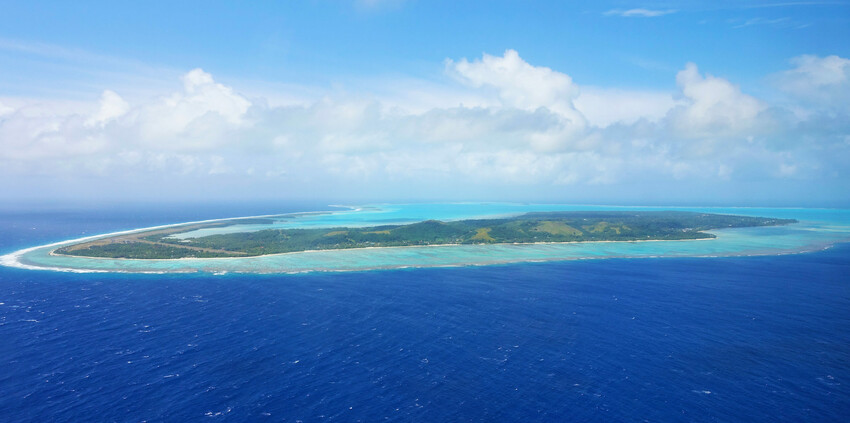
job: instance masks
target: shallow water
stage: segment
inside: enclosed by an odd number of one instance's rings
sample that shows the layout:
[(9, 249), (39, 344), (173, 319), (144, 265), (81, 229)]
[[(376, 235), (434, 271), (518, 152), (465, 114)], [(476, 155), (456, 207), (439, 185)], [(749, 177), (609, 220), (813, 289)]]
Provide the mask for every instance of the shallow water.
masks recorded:
[(468, 245), (378, 248), (314, 251), (242, 258), (158, 260), (134, 260), (53, 256), (49, 254), (57, 245), (5, 256), (1, 262), (8, 265), (72, 271), (147, 272), (201, 272), (294, 273), (313, 271), (349, 271), (413, 267), (436, 267), (497, 264), (502, 263), (610, 258), (733, 256), (785, 254), (817, 250), (850, 239), (850, 210), (832, 209), (618, 207), (539, 204), (463, 203), (459, 204), (412, 204), (370, 205), (339, 211), (291, 215), (275, 218), (275, 223), (264, 225), (235, 225), (231, 227), (196, 230), (183, 236), (200, 236), (216, 233), (273, 228), (360, 226), (413, 222), (429, 219), (452, 220), (477, 217), (514, 215), (532, 211), (585, 210), (677, 210), (797, 219), (799, 223), (785, 226), (727, 229), (712, 231), (718, 238), (709, 240), (634, 242), (603, 242), (528, 244)]

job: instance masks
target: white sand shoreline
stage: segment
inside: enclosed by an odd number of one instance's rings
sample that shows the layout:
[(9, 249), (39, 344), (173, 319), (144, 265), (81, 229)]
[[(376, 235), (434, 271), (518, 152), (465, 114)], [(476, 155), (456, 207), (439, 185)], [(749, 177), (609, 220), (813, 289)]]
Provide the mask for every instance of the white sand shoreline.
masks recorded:
[[(693, 239), (685, 239), (667, 240), (659, 239), (614, 241), (610, 240), (602, 241), (566, 241), (560, 242), (500, 243), (461, 244), (457, 243), (401, 246), (376, 246), (347, 248), (307, 250), (249, 256), (227, 257), (210, 257), (206, 258), (188, 257), (169, 259), (144, 259), (122, 258), (99, 257), (79, 256), (67, 254), (55, 254), (56, 249), (51, 250), (48, 255), (58, 257), (63, 257), (98, 260), (122, 260), (139, 262), (152, 261), (166, 261), (171, 262), (184, 260), (189, 261), (206, 260), (246, 260), (259, 258), (310, 253), (324, 253), (354, 250), (371, 250), (421, 248), (430, 248), (464, 246), (469, 247), (503, 246), (507, 245), (520, 246), (547, 245), (582, 244), (611, 243), (631, 243), (705, 241), (715, 240), (718, 238), (697, 238)], [(33, 248), (39, 249), (47, 246)]]
[[(529, 263), (547, 263), (565, 261), (590, 260), (625, 259), (723, 258), (777, 256), (803, 254), (831, 249), (836, 244), (849, 241), (838, 241), (823, 245), (810, 246), (806, 248), (766, 252), (698, 254), (677, 256), (671, 255), (628, 255), (545, 258), (506, 260), (498, 260), (474, 263), (424, 264), (404, 264), (354, 268), (317, 268), (290, 270), (279, 269), (271, 270), (227, 270), (217, 269), (213, 270), (191, 269), (169, 270), (125, 270), (83, 269), (63, 267), (46, 267), (23, 265), (30, 269), (71, 273), (113, 273), (136, 274), (167, 274), (208, 273), (218, 276), (232, 273), (241, 275), (248, 274), (266, 275), (281, 274), (293, 275), (315, 273), (335, 273), (411, 269), (472, 267)], [(386, 247), (390, 248), (408, 248), (406, 247)]]
[[(17, 263), (25, 266), (29, 266), (19, 262), (19, 258), (24, 254), (37, 250), (46, 248), (55, 247), (49, 254), (53, 256), (53, 251), (58, 248), (64, 246), (118, 236), (176, 227), (236, 220), (260, 218), (267, 218), (291, 215), (295, 216), (304, 215), (330, 214), (343, 212), (343, 211), (311, 211), (309, 212), (302, 212), (284, 213), (238, 217), (233, 217), (203, 220), (169, 224), (114, 232), (89, 236), (56, 242), (22, 249), (0, 256), (0, 265), (11, 267), (21, 267), (14, 264)], [(347, 207), (353, 210), (357, 208), (350, 206), (332, 206), (331, 207)], [(80, 256), (65, 256), (71, 257), (88, 258)], [(40, 269), (43, 267), (32, 267)], [(349, 212), (352, 210), (346, 210), (345, 212)]]
[[(448, 243), (444, 244), (393, 246), (378, 246), (351, 248), (308, 250), (250, 256), (201, 258), (189, 257), (173, 259), (137, 259), (77, 256), (55, 253), (56, 249), (64, 246), (112, 237), (184, 226), (257, 218), (267, 218), (283, 216), (306, 216), (320, 214), (355, 213), (362, 210), (381, 209), (375, 206), (349, 206), (333, 205), (328, 207), (348, 208), (343, 210), (299, 212), (223, 218), (154, 226), (83, 237), (22, 249), (0, 257), (0, 265), (19, 268), (87, 273), (191, 273), (195, 272), (248, 273), (300, 273), (318, 271), (359, 271), (377, 269), (472, 266), (524, 262), (542, 262), (581, 259), (599, 259), (629, 257), (640, 258), (663, 257), (726, 257), (731, 256), (792, 254), (828, 248), (839, 241), (824, 244), (800, 246), (801, 248), (754, 254), (732, 252), (728, 254), (720, 253), (684, 255), (667, 254), (654, 256), (642, 255), (613, 255), (594, 257), (518, 258), (466, 263), (442, 264), (425, 264), (407, 263), (395, 265), (370, 267), (369, 266), (338, 269), (294, 269), (288, 272), (285, 268), (253, 271), (221, 269), (217, 270), (206, 270), (192, 262), (219, 263), (225, 264), (229, 261), (240, 261), (263, 260), (271, 257), (282, 256), (321, 254), (338, 254), (345, 251), (383, 250), (388, 251), (415, 248), (435, 248), (467, 247), (477, 248), (519, 246), (602, 244), (632, 244), (652, 242), (683, 242), (716, 240), (722, 236), (725, 228), (713, 229), (704, 232), (715, 235), (715, 238), (703, 238), (670, 240), (656, 239), (552, 242), (473, 244)], [(170, 270), (134, 269), (98, 269), (95, 261), (91, 262), (94, 268), (84, 268), (86, 260), (123, 262), (139, 264), (150, 263), (186, 263), (185, 268)], [(45, 264), (34, 264), (23, 261), (25, 255), (36, 250), (50, 249), (46, 255), (83, 261), (79, 267)]]

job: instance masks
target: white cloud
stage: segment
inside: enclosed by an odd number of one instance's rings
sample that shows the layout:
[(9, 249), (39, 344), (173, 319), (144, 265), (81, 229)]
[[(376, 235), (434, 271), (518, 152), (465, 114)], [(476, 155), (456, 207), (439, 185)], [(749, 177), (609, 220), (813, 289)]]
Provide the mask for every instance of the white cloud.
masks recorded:
[[(578, 86), (568, 74), (526, 62), (512, 49), (499, 56), (484, 55), (479, 59), (446, 61), (447, 82), (412, 84), (408, 93), (400, 83), (385, 92), (369, 92), (368, 85), (353, 93), (342, 90), (296, 104), (270, 105), (260, 97), (250, 99), (198, 68), (185, 74), (177, 91), (142, 100), (126, 99), (107, 89), (97, 102), (79, 103), (3, 98), (0, 116), (0, 174), (6, 181), (25, 180), (34, 175), (58, 179), (93, 177), (124, 185), (156, 177), (190, 186), (212, 178), (226, 178), (230, 181), (303, 190), (303, 194), (363, 189), (413, 191), (413, 187), (442, 187), (454, 191), (470, 185), (498, 195), (503, 187), (543, 186), (553, 190), (671, 181), (730, 181), (755, 177), (804, 178), (818, 172), (843, 174), (842, 158), (850, 158), (846, 121), (811, 113), (806, 127), (767, 119), (768, 104), (746, 94), (728, 80), (702, 73), (691, 63), (677, 74), (678, 93)], [(843, 65), (815, 60), (802, 62), (790, 75), (813, 87), (833, 88), (844, 86)], [(405, 99), (417, 99), (414, 107), (406, 107)]]
[(763, 26), (788, 27), (795, 25), (800, 26), (799, 24), (795, 24), (791, 19), (787, 17), (771, 19), (761, 17), (749, 18), (751, 19), (741, 20), (735, 19), (728, 22), (734, 24), (733, 28), (739, 29), (751, 26)]
[(845, 59), (834, 55), (821, 58), (821, 57), (809, 55), (805, 55), (794, 58), (790, 61), (798, 67), (788, 72), (789, 74), (798, 76), (805, 81), (808, 85), (816, 87), (826, 87), (847, 84), (850, 79), (850, 59)]
[[(197, 69), (184, 75), (184, 90), (148, 103), (133, 107), (112, 90), (105, 90), (96, 105), (59, 102), (30, 101), (5, 114), (5, 119), (0, 122), (0, 141), (3, 147), (0, 156), (10, 159), (27, 159), (62, 158), (69, 164), (78, 159), (91, 165), (96, 161), (109, 162), (107, 156), (126, 148), (137, 148), (161, 152), (171, 150), (210, 150), (224, 141), (230, 130), (245, 126), (244, 117), (250, 105), (249, 101), (234, 93), (231, 88), (215, 83), (209, 74)], [(96, 160), (87, 160), (99, 154), (104, 155)]]
[(506, 50), (502, 57), (484, 54), (482, 59), (469, 62), (466, 58), (456, 62), (447, 60), (447, 70), (465, 84), (478, 88), (487, 88), (495, 90), (503, 107), (514, 108), (530, 111), (545, 108), (559, 115), (562, 119), (557, 126), (544, 133), (534, 134), (530, 139), (532, 145), (543, 150), (556, 150), (565, 147), (586, 128), (587, 123), (585, 117), (573, 106), (573, 100), (579, 95), (579, 89), (568, 75), (545, 67), (534, 66), (523, 60), (515, 50)]
[(570, 114), (574, 112), (572, 101), (580, 92), (569, 76), (546, 67), (533, 66), (523, 60), (515, 50), (506, 50), (502, 57), (484, 54), (482, 59), (469, 62), (466, 58), (456, 62), (447, 60), (447, 70), (461, 81), (474, 87), (493, 87), (505, 106), (531, 110), (546, 107), (561, 113)]
[(4, 116), (5, 115), (11, 114), (15, 109), (9, 106), (4, 105), (1, 101), (0, 104), (0, 117)]
[(666, 92), (592, 88), (582, 87), (580, 95), (574, 101), (576, 109), (587, 118), (590, 125), (602, 127), (606, 127), (614, 123), (631, 124), (643, 119), (653, 122), (659, 122), (677, 103), (672, 94)]
[(820, 107), (838, 108), (844, 111), (850, 111), (850, 60), (834, 55), (823, 57), (811, 55), (804, 55), (790, 59), (795, 68), (783, 72), (773, 77), (779, 88), (797, 98)]
[(356, 95), (373, 100), (389, 110), (405, 114), (422, 114), (434, 109), (447, 109), (459, 107), (475, 108), (477, 107), (488, 108), (500, 105), (500, 100), (481, 92), (480, 89), (469, 86), (459, 86), (455, 80), (447, 81), (432, 81), (415, 78), (394, 76), (390, 78), (382, 77), (356, 81), (352, 84), (356, 89)]
[(740, 88), (725, 79), (706, 74), (702, 76), (694, 63), (688, 63), (685, 68), (677, 74), (676, 81), (681, 91), (685, 104), (672, 109), (670, 113), (671, 125), (680, 135), (691, 138), (718, 136), (745, 136), (758, 129), (758, 116), (767, 109), (767, 104), (741, 92)]
[(86, 125), (89, 126), (102, 125), (129, 112), (129, 104), (125, 101), (116, 93), (110, 90), (103, 91), (100, 101), (100, 106), (98, 111), (86, 121)]
[(245, 119), (247, 113), (251, 105), (250, 101), (235, 92), (231, 88), (215, 82), (211, 75), (200, 69), (194, 69), (182, 77), (184, 90), (159, 99), (154, 102), (140, 106), (127, 115), (128, 124), (127, 128), (147, 144), (178, 150), (183, 149), (195, 150), (216, 146), (229, 140), (225, 139), (229, 132), (249, 124)]
[(619, 9), (613, 9), (605, 12), (604, 15), (611, 16), (611, 15), (625, 17), (658, 17), (674, 13), (677, 11), (674, 9), (660, 10), (654, 10), (642, 8), (636, 8), (632, 9), (625, 10)]
[(178, 110), (188, 120), (196, 118), (211, 112), (217, 113), (230, 123), (237, 124), (241, 123), (244, 116), (251, 104), (248, 100), (233, 92), (232, 88), (216, 83), (210, 74), (205, 72), (201, 69), (194, 69), (182, 77), (185, 93), (177, 94), (166, 100), (165, 104)]

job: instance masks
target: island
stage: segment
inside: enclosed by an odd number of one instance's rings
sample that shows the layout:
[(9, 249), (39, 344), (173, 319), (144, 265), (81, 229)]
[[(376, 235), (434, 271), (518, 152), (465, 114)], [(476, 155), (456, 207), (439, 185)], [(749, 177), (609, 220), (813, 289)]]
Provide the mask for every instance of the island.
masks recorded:
[(711, 239), (716, 235), (704, 231), (715, 229), (780, 225), (795, 223), (795, 219), (784, 219), (676, 211), (565, 211), (561, 212), (532, 212), (513, 217), (446, 221), (429, 220), (406, 224), (357, 227), (270, 229), (182, 238), (175, 235), (200, 229), (250, 223), (261, 224), (275, 222), (268, 219), (236, 219), (175, 226), (114, 236), (65, 246), (53, 250), (52, 254), (87, 257), (139, 259), (224, 258), (246, 257), (306, 251), (379, 247), (424, 246), (463, 244), (596, 242), (601, 241), (619, 241), (623, 242), (646, 241)]

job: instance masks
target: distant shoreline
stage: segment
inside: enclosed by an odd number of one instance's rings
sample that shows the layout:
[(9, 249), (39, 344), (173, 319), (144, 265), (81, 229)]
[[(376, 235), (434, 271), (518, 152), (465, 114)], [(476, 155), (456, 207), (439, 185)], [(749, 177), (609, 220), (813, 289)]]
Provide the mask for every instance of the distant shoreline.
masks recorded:
[[(310, 249), (243, 256), (154, 258), (77, 256), (55, 252), (60, 248), (87, 241), (198, 224), (215, 224), (228, 221), (236, 223), (243, 219), (304, 216), (308, 225), (333, 231), (348, 227), (347, 222), (364, 222), (370, 225), (381, 225), (382, 217), (332, 217), (313, 219), (305, 216), (327, 214), (345, 214), (370, 208), (349, 206), (344, 210), (312, 211), (220, 218), (167, 224), (81, 237), (23, 249), (0, 256), (0, 265), (19, 268), (80, 273), (180, 274), (184, 273), (237, 274), (296, 274), (318, 272), (341, 272), (391, 269), (457, 267), (619, 258), (686, 258), (741, 257), (798, 254), (828, 249), (836, 244), (850, 241), (846, 238), (785, 245), (759, 241), (745, 248), (726, 248), (725, 244), (737, 245), (738, 233), (733, 230), (729, 239), (724, 235), (725, 227), (701, 230), (715, 237), (676, 239), (581, 240), (563, 241), (503, 242), (494, 233), (495, 242), (454, 242), (417, 245), (389, 245)], [(681, 246), (681, 242), (664, 247), (626, 247), (632, 245), (678, 241), (708, 241), (719, 241), (725, 247), (699, 246)], [(741, 232), (746, 240), (763, 232)], [(811, 222), (805, 220), (801, 229), (806, 231)], [(715, 214), (710, 211), (688, 210), (696, 213)], [(285, 227), (299, 227), (299, 221), (295, 221)], [(422, 253), (412, 252), (411, 248), (419, 248)], [(719, 211), (734, 217), (737, 213)], [(429, 248), (444, 251), (428, 252)], [(757, 216), (755, 210), (748, 215)], [(669, 207), (674, 212), (679, 207)]]
[[(53, 256), (147, 260), (174, 260), (184, 258), (200, 258), (207, 259), (275, 256), (289, 253), (349, 249), (369, 250), (375, 248), (402, 247), (443, 247), (457, 245), (506, 245), (567, 244), (587, 242), (633, 242), (687, 240), (715, 238), (709, 231), (717, 229), (785, 225), (798, 222), (793, 219), (787, 219), (678, 211), (567, 211), (528, 212), (515, 216), (452, 220), (426, 220), (402, 224), (375, 221), (362, 225), (340, 222), (313, 227), (307, 222), (297, 221), (282, 226), (279, 220), (299, 217), (282, 215), (260, 221), (246, 217), (220, 220), (197, 224), (180, 224), (116, 235), (105, 235), (93, 240), (72, 242), (58, 246), (48, 253)], [(198, 233), (208, 229), (213, 233), (204, 237)], [(250, 227), (240, 227), (240, 222), (248, 223)], [(180, 237), (186, 233), (195, 235)]]
[(449, 247), (458, 246), (475, 247), (515, 245), (518, 246), (529, 245), (553, 245), (576, 244), (603, 243), (635, 243), (658, 242), (679, 242), (702, 241), (713, 241), (717, 238), (695, 238), (693, 239), (681, 239), (665, 240), (659, 239), (614, 241), (610, 240), (590, 241), (537, 242), (523, 243), (489, 243), (467, 244), (454, 243), (444, 244), (417, 245), (401, 246), (378, 246), (311, 250), (307, 250), (249, 256), (227, 257), (191, 257), (171, 258), (153, 259), (121, 258), (82, 256), (55, 253), (56, 249), (51, 250), (48, 254), (55, 257), (64, 257), (99, 260), (123, 260), (143, 262), (148, 261), (213, 260), (242, 260), (255, 258), (279, 256), (307, 253), (316, 253), (358, 250), (387, 249), (427, 248), (436, 247)]
[[(680, 258), (722, 258), (779, 256), (803, 254), (827, 250), (840, 243), (849, 243), (850, 239), (793, 250), (784, 250), (773, 252), (705, 254), (680, 256), (664, 255), (643, 256), (635, 255), (624, 255), (592, 257), (545, 258), (510, 260), (498, 260), (487, 262), (448, 264), (410, 264), (392, 265), (358, 268), (319, 268), (292, 270), (268, 270), (264, 271), (234, 270), (212, 270), (192, 269), (170, 270), (114, 270), (49, 266), (37, 266), (20, 263), (13, 265), (3, 262), (7, 266), (28, 269), (55, 271), (71, 273), (113, 273), (136, 274), (189, 274), (206, 273), (214, 275), (238, 274), (243, 275), (255, 274), (260, 275), (287, 274), (292, 275), (314, 273), (340, 273), (370, 271), (412, 269), (477, 267), (499, 265), (546, 263), (570, 261), (619, 259), (657, 259)], [(159, 260), (205, 260), (238, 259), (238, 257), (226, 257), (224, 258), (195, 258), (161, 259)], [(370, 247), (391, 249), (435, 246), (400, 246), (396, 247)], [(643, 241), (588, 241), (591, 242), (647, 242), (664, 240), (645, 240)], [(121, 259), (99, 258), (92, 257), (92, 259), (121, 260), (129, 260), (146, 261), (138, 259)], [(311, 252), (330, 252), (343, 250), (317, 250)], [(276, 255), (304, 253), (298, 252), (275, 254)], [(670, 240), (674, 241), (697, 241), (695, 240)], [(268, 256), (253, 256), (254, 258)], [(244, 259), (253, 257), (240, 257)]]

